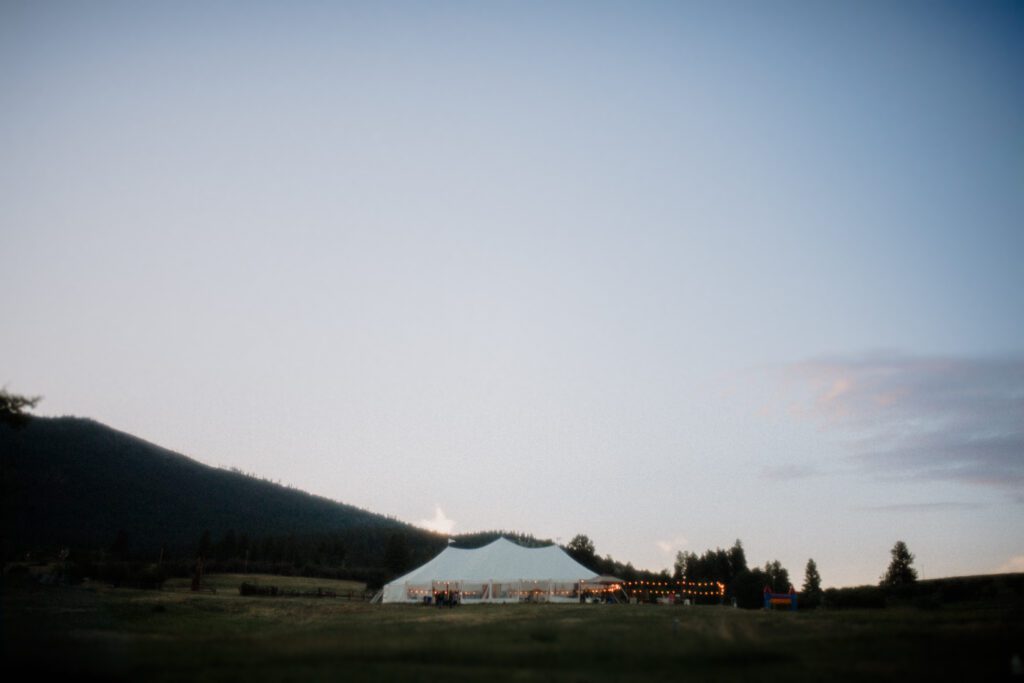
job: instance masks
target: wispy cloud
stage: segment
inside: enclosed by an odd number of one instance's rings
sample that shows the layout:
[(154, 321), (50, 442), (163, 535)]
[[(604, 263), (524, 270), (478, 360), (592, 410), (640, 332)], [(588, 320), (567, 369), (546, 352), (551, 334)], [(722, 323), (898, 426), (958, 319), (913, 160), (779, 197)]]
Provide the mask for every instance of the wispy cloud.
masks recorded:
[(417, 525), (428, 530), (443, 534), (451, 534), (456, 524), (455, 521), (447, 517), (439, 505), (435, 505), (435, 516), (431, 519), (418, 520)]
[(908, 477), (955, 481), (1002, 488), (1024, 501), (1024, 358), (971, 358), (921, 357), (892, 353), (880, 353), (857, 357), (823, 359), (790, 365), (786, 371), (804, 393), (791, 406), (791, 413), (819, 420), (825, 427), (844, 433), (852, 452), (848, 461), (876, 475), (895, 478)]

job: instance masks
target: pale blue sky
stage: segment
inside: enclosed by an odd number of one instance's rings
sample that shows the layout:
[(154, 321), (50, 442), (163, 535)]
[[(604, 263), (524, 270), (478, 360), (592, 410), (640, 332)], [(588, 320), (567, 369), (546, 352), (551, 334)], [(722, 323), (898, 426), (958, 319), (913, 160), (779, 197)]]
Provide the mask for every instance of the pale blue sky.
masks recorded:
[(896, 539), (906, 540), (926, 576), (1024, 568), (1024, 267), (1024, 7), (1019, 3), (6, 3), (0, 6), (0, 283), (2, 377), (11, 390), (46, 395), (40, 413), (86, 415), (213, 464), (235, 466), (415, 523), (443, 509), (459, 531), (506, 527), (564, 540), (584, 531), (603, 553), (653, 569), (669, 566), (674, 552), (744, 541), (753, 563), (779, 558), (797, 578), (813, 555), (828, 586), (876, 580)]

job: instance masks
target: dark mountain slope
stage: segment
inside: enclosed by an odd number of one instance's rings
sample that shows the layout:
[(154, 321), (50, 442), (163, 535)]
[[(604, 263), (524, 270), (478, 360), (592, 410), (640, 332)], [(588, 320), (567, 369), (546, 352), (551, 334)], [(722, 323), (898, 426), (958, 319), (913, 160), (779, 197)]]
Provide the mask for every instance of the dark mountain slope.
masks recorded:
[(444, 547), (444, 538), (390, 518), (238, 473), (211, 467), (91, 420), (75, 418), (34, 418), (20, 431), (0, 424), (0, 466), (2, 470), (2, 528), (4, 557), (30, 549), (64, 546), (94, 548), (110, 546), (118, 536), (129, 538), (132, 551), (152, 555), (164, 544), (172, 553), (192, 554), (200, 537), (207, 530), (215, 540), (230, 531), (253, 538), (328, 535), (345, 545), (347, 563), (365, 566), (385, 566), (385, 548), (398, 535), (410, 561), (428, 557)]

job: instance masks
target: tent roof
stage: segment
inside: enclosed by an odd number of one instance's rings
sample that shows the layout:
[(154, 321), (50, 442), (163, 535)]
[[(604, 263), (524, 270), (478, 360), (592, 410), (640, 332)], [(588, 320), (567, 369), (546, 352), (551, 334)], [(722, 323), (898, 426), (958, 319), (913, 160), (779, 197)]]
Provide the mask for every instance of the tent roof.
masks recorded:
[(566, 552), (556, 545), (538, 548), (525, 548), (501, 537), (485, 546), (475, 549), (465, 549), (449, 546), (431, 561), (388, 584), (427, 584), (433, 581), (466, 581), (471, 582), (533, 580), (548, 580), (571, 582), (593, 578), (595, 573), (572, 559)]
[(620, 584), (625, 582), (621, 579), (613, 576), (607, 575), (601, 575), (590, 578), (585, 580), (589, 583), (614, 584)]

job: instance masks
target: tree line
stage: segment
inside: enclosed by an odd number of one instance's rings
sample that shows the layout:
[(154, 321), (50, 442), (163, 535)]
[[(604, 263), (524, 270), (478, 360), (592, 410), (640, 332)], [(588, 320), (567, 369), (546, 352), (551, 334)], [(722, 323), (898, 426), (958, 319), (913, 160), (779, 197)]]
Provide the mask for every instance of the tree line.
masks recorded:
[[(574, 537), (565, 549), (574, 559), (600, 573), (609, 573), (627, 581), (638, 579), (683, 581), (690, 582), (719, 582), (725, 586), (725, 601), (735, 600), (738, 606), (744, 608), (757, 608), (763, 605), (763, 594), (766, 589), (774, 593), (788, 593), (793, 586), (789, 571), (777, 560), (767, 561), (763, 567), (749, 567), (743, 544), (738, 538), (731, 548), (708, 549), (701, 554), (685, 551), (678, 551), (670, 576), (667, 570), (657, 574), (651, 572), (623, 571), (626, 567), (608, 558), (607, 562), (598, 557), (593, 541), (585, 535), (581, 534)], [(917, 571), (911, 566), (914, 558), (904, 541), (897, 541), (891, 552), (891, 562), (879, 582), (880, 587), (895, 587), (913, 584), (917, 579)], [(805, 566), (803, 582), (799, 590), (799, 605), (811, 608), (821, 605), (825, 596), (821, 586), (821, 577), (815, 559), (809, 558)], [(721, 598), (706, 596), (692, 596), (698, 602), (717, 602)]]

